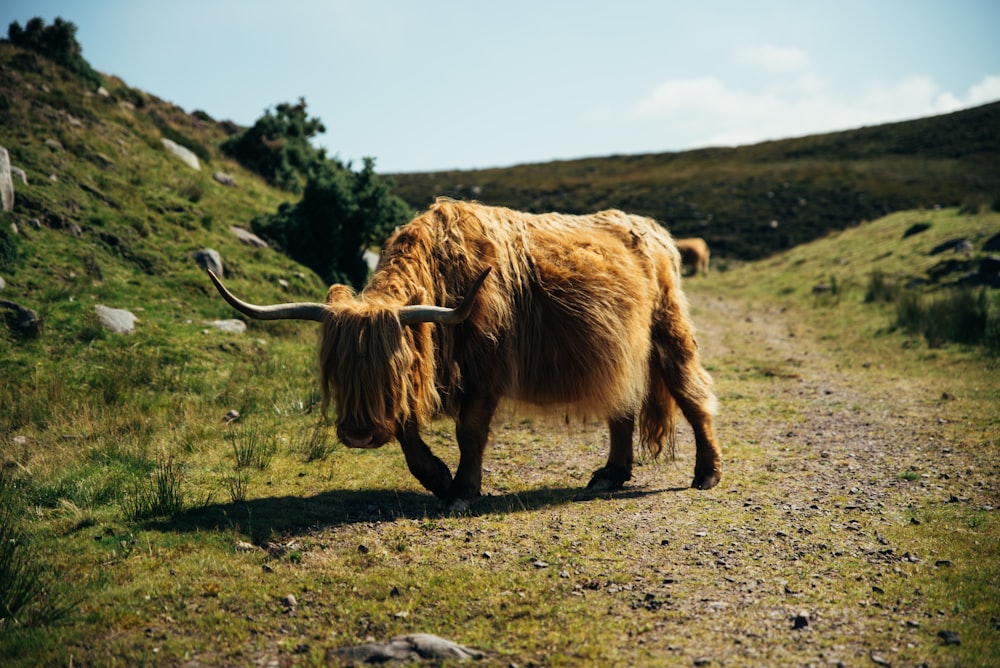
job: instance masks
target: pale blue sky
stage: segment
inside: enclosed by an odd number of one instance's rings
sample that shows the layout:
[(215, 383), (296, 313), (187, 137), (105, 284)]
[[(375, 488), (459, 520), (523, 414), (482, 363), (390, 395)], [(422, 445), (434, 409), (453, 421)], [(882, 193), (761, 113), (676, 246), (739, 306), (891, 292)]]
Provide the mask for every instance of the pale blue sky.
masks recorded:
[(316, 142), (357, 167), (364, 156), (375, 157), (378, 172), (427, 171), (498, 166), (580, 157), (682, 150), (711, 145), (735, 145), (926, 116), (1000, 100), (1000, 0), (778, 0), (598, 1), (271, 0), (8, 0), (0, 6), (0, 28), (38, 16), (50, 23), (57, 15), (76, 24), (84, 57), (97, 69), (184, 108), (249, 125), (268, 108), (305, 97), (309, 112), (328, 127)]

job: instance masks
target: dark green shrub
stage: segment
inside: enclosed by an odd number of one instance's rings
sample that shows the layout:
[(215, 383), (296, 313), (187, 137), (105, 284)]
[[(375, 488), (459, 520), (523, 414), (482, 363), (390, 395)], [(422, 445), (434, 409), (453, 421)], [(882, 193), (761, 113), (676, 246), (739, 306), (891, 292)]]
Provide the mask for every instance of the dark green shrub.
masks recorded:
[(325, 128), (319, 119), (307, 117), (305, 99), (300, 99), (299, 103), (294, 105), (284, 103), (277, 105), (274, 112), (269, 110), (249, 129), (225, 141), (221, 146), (223, 151), (251, 170), (262, 176), (273, 185), (291, 192), (298, 193), (302, 191), (302, 180), (307, 177), (313, 167), (325, 161), (325, 152), (312, 147), (310, 141), (315, 135), (325, 132)]
[(16, 46), (33, 51), (53, 61), (97, 86), (102, 84), (102, 76), (89, 65), (82, 55), (82, 48), (75, 38), (77, 25), (57, 17), (51, 26), (46, 26), (42, 18), (36, 17), (29, 20), (23, 29), (17, 21), (11, 23), (8, 28), (8, 40)]
[(273, 241), (293, 258), (317, 272), (327, 283), (345, 283), (361, 288), (367, 278), (368, 268), (362, 256), (364, 249), (380, 242), (389, 231), (408, 220), (412, 213), (403, 201), (390, 193), (390, 185), (380, 180), (374, 170), (374, 161), (366, 158), (364, 168), (357, 173), (335, 160), (327, 160), (317, 165), (308, 179), (302, 199), (296, 205), (282, 204), (276, 213), (255, 217), (251, 226), (256, 233)]

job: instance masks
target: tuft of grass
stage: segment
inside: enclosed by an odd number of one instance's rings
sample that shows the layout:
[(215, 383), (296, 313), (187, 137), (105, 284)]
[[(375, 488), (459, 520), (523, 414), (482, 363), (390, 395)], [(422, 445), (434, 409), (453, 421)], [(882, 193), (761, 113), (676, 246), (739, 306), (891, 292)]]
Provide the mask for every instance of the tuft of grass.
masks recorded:
[(267, 430), (252, 420), (240, 423), (225, 434), (225, 439), (230, 442), (234, 459), (234, 466), (237, 471), (249, 468), (253, 468), (263, 471), (269, 467), (277, 450), (277, 440), (272, 430)]
[(121, 510), (126, 519), (133, 522), (159, 518), (172, 518), (180, 514), (184, 509), (184, 498), (181, 479), (180, 468), (171, 458), (159, 460), (150, 476), (133, 480), (131, 492), (124, 495), (120, 501)]
[(299, 450), (303, 452), (303, 455), (306, 462), (310, 462), (324, 460), (334, 451), (335, 447), (333, 442), (327, 435), (327, 431), (322, 423), (319, 423), (314, 426), (301, 432)]
[(19, 500), (18, 490), (14, 482), (4, 471), (0, 469), (0, 584), (0, 632), (6, 627), (19, 626), (39, 626), (54, 622), (66, 616), (71, 609), (70, 599), (57, 587), (59, 580), (57, 574), (52, 571), (51, 566), (38, 558), (22, 525), (24, 510)]
[(908, 333), (923, 335), (930, 348), (938, 348), (948, 342), (983, 346), (994, 354), (1000, 353), (1000, 313), (995, 305), (991, 305), (987, 291), (983, 289), (975, 290), (961, 287), (943, 290), (933, 295), (923, 295), (913, 292), (904, 292), (896, 300), (896, 325)]
[(244, 471), (238, 471), (233, 474), (229, 475), (224, 478), (224, 484), (229, 495), (230, 500), (234, 503), (242, 503), (246, 501), (249, 484), (249, 475)]
[(870, 273), (869, 282), (866, 288), (864, 298), (864, 303), (882, 303), (886, 302), (891, 303), (896, 301), (899, 297), (900, 291), (896, 282), (892, 280), (881, 269), (875, 269)]

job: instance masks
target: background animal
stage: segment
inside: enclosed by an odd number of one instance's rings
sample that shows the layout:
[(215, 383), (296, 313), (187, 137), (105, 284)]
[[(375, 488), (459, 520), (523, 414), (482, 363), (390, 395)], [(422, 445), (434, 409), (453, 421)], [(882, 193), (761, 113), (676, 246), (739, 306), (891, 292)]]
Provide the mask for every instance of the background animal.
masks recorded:
[[(524, 213), (504, 208), (441, 199), (386, 240), (376, 269), (360, 295), (343, 285), (332, 285), (324, 303), (255, 306), (237, 299), (212, 275), (215, 285), (230, 304), (249, 317), (267, 319), (299, 318), (321, 322), (320, 361), (324, 407), (335, 403), (338, 438), (349, 447), (376, 448), (395, 438), (400, 443), (410, 471), (426, 488), (455, 507), (464, 507), (481, 493), (483, 455), (493, 415), (503, 397), (542, 406), (573, 406), (583, 413), (607, 418), (611, 444), (606, 465), (594, 472), (588, 487), (617, 490), (631, 477), (634, 433), (654, 457), (672, 443), (677, 406), (693, 428), (697, 448), (693, 487), (707, 489), (717, 484), (721, 476), (720, 452), (712, 423), (715, 400), (710, 377), (701, 365), (686, 301), (680, 286), (678, 251), (669, 233), (653, 220), (611, 209), (587, 216)], [(454, 476), (421, 438), (420, 427), (440, 412), (455, 418), (460, 460)]]
[(692, 269), (692, 274), (700, 273), (703, 275), (707, 275), (709, 271), (710, 251), (708, 244), (704, 239), (697, 237), (695, 238), (677, 239), (676, 244), (681, 256), (681, 260), (683, 265)]

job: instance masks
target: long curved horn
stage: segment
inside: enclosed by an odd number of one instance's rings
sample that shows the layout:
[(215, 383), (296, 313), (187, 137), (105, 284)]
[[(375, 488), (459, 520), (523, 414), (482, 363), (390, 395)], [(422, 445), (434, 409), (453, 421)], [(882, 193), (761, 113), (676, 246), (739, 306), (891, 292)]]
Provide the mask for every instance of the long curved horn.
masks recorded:
[(241, 300), (232, 294), (212, 271), (208, 270), (209, 275), (216, 288), (225, 300), (238, 311), (254, 319), (267, 320), (296, 319), (323, 322), (326, 316), (326, 308), (324, 304), (307, 302), (303, 303), (290, 303), (261, 306), (250, 304)]
[(470, 314), (478, 292), (492, 269), (488, 267), (474, 282), (465, 295), (462, 302), (456, 308), (449, 308), (430, 305), (414, 305), (402, 307), (399, 313), (400, 324), (409, 325), (424, 322), (443, 324), (458, 324), (467, 319)]

